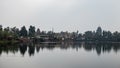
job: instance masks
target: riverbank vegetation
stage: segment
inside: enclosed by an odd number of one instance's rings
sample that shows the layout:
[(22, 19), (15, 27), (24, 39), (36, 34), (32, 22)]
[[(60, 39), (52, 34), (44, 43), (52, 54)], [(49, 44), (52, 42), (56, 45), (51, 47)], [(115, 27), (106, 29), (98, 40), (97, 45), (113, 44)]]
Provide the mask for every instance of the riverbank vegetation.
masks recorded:
[(104, 30), (103, 31), (101, 27), (98, 27), (97, 30), (93, 31), (87, 31), (84, 33), (83, 34), (77, 31), (75, 32), (67, 32), (69, 31), (64, 32), (62, 31), (58, 33), (53, 31), (54, 30), (48, 31), (41, 31), (38, 27), (36, 30), (35, 26), (33, 26), (31, 25), (27, 30), (25, 26), (22, 26), (20, 29), (16, 27), (11, 27), (13, 28), (7, 27), (3, 28), (2, 24), (1, 26), (0, 24), (0, 44), (3, 43), (14, 43), (21, 42), (32, 41), (37, 42), (35, 41), (42, 42), (51, 42), (66, 41), (90, 41), (94, 42), (99, 41), (105, 41), (116, 42), (120, 42), (120, 32), (117, 31), (113, 32)]

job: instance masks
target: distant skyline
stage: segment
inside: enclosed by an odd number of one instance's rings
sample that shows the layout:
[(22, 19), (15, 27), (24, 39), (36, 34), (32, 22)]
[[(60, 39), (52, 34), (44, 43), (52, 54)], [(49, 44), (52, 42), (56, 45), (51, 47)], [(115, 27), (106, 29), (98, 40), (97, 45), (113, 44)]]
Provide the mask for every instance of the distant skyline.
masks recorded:
[(81, 33), (82, 33), (89, 30), (96, 30), (98, 26), (100, 26), (105, 30), (109, 30), (113, 32), (116, 31), (120, 31), (120, 1), (118, 0), (0, 0), (0, 24), (4, 26), (5, 27), (10, 26), (8, 27), (13, 27), (15, 26), (21, 28), (24, 24), (27, 28), (31, 25), (35, 26), (36, 28), (40, 28), (40, 30), (50, 31), (53, 27), (55, 32), (66, 31), (72, 32), (77, 30)]

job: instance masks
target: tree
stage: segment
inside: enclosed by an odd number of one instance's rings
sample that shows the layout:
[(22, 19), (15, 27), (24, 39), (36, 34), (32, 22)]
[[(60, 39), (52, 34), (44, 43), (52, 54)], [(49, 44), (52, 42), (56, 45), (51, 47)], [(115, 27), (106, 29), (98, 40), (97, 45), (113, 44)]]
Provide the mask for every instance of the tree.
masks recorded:
[(38, 27), (36, 34), (36, 35), (40, 35), (40, 29)]
[(2, 31), (3, 27), (2, 29), (2, 25), (0, 25), (0, 31)]
[(20, 34), (20, 33), (19, 29), (15, 27), (13, 27), (12, 29), (11, 27), (11, 31), (16, 39), (17, 38), (18, 38)]
[(108, 41), (112, 40), (112, 33), (109, 31), (103, 31), (103, 34), (102, 39)]
[(27, 31), (25, 26), (23, 26), (20, 31), (20, 36), (27, 37)]
[(35, 37), (40, 38), (40, 34), (41, 34), (39, 27), (36, 32)]
[(100, 27), (98, 27), (96, 31), (95, 38), (95, 40), (99, 40), (99, 42), (102, 38), (102, 28)]
[(93, 32), (91, 31), (86, 31), (84, 35), (85, 36), (85, 40), (93, 40)]
[(4, 28), (4, 31), (9, 32), (10, 31), (10, 27), (6, 27), (8, 28)]
[(120, 41), (120, 33), (117, 31), (116, 30), (113, 34), (113, 40), (116, 41)]
[(112, 34), (109, 30), (107, 33), (108, 37), (108, 41), (111, 41), (112, 39)]
[(9, 36), (11, 35), (10, 32), (10, 27), (6, 27), (5, 29), (4, 27), (3, 36), (4, 40), (5, 39)]
[(35, 35), (35, 27), (34, 26), (30, 26), (29, 29), (29, 37), (34, 37)]
[(98, 27), (96, 31), (96, 33), (98, 36), (102, 36), (102, 28), (100, 27)]
[(3, 33), (2, 29), (2, 25), (0, 25), (0, 40), (1, 40), (3, 36), (2, 37), (3, 34), (1, 33)]

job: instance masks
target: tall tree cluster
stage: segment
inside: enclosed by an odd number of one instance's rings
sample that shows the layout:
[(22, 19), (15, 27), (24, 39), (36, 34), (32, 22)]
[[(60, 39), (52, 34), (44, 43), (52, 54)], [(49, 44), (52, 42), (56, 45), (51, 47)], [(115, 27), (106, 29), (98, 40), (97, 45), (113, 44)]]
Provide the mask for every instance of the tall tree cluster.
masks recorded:
[(87, 31), (82, 35), (86, 38), (83, 40), (90, 41), (120, 41), (120, 33), (117, 31), (113, 32), (113, 33), (109, 31), (102, 30), (101, 26), (100, 28), (99, 26), (96, 31)]
[(35, 27), (34, 26), (30, 26), (29, 29), (29, 37), (34, 37), (35, 35)]

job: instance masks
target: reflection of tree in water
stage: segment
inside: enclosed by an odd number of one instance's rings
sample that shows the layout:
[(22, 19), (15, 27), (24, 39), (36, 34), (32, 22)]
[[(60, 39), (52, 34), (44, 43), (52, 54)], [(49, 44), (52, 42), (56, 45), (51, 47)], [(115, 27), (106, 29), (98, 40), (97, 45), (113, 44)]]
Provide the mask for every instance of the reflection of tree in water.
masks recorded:
[(39, 54), (40, 48), (40, 46), (39, 45), (34, 45), (36, 46), (36, 50)]
[(120, 44), (118, 45), (119, 44), (115, 44), (113, 48), (114, 51), (117, 52), (118, 52), (118, 51), (120, 48)]
[(26, 44), (22, 44), (18, 47), (20, 48), (20, 52), (24, 57), (24, 55), (27, 50), (27, 45)]
[(0, 46), (0, 56), (2, 54), (2, 50)]
[(104, 52), (108, 52), (108, 53), (113, 49), (116, 53), (120, 48), (120, 43), (85, 43), (85, 45), (83, 45), (83, 48), (88, 51), (89, 49), (89, 51), (94, 50), (96, 50), (97, 54), (100, 55), (102, 51), (104, 54)]
[[(62, 43), (51, 43), (47, 44), (49, 43), (43, 44), (36, 44), (30, 43), (28, 44), (22, 43), (18, 45), (19, 44), (15, 45), (3, 45), (5, 46), (1, 45), (0, 46), (0, 56), (3, 52), (8, 54), (9, 53), (13, 53), (14, 54), (18, 52), (19, 50), (22, 56), (23, 55), (24, 56), (27, 51), (28, 51), (30, 57), (31, 56), (35, 54), (35, 49), (37, 53), (38, 52), (41, 50), (47, 49), (48, 50), (54, 50), (56, 48), (60, 48), (62, 51), (62, 49), (66, 50), (70, 48), (75, 49), (76, 49), (77, 52), (82, 46), (85, 50), (86, 51), (90, 51), (95, 50), (98, 55), (101, 55), (101, 53), (108, 52), (108, 53), (112, 50), (114, 50), (114, 52), (118, 52), (119, 49), (120, 51), (120, 43), (73, 43), (63, 42), (65, 43), (60, 44)], [(28, 50), (27, 49), (28, 47)]]
[(3, 52), (7, 54), (9, 53), (13, 53), (14, 54), (18, 52), (19, 51), (18, 47), (19, 49), (18, 45), (0, 45), (0, 56)]
[(30, 56), (33, 55), (34, 55), (35, 51), (35, 46), (32, 44), (31, 44), (27, 47), (29, 48), (28, 52)]

